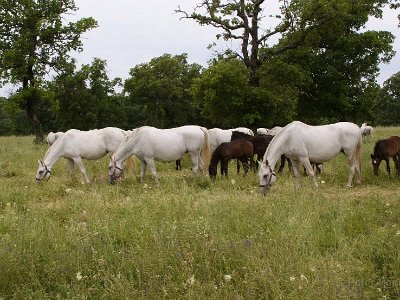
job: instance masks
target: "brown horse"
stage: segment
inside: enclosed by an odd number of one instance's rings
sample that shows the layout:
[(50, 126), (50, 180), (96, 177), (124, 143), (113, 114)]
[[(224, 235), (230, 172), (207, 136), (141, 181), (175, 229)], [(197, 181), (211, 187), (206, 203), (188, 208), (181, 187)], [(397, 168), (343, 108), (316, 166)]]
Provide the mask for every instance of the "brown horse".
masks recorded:
[(253, 158), (253, 147), (252, 143), (246, 140), (235, 140), (237, 141), (225, 142), (219, 145), (215, 150), (212, 155), (210, 164), (209, 169), (209, 174), (212, 179), (215, 179), (217, 172), (217, 166), (220, 161), (221, 163), (220, 168), (222, 177), (225, 173), (226, 178), (228, 175), (228, 164), (230, 159), (237, 159), (244, 164), (245, 176), (247, 173), (249, 168), (255, 165)]
[(375, 176), (378, 175), (379, 167), (382, 160), (385, 160), (386, 164), (387, 172), (390, 174), (389, 158), (392, 157), (395, 164), (396, 172), (398, 174), (400, 174), (400, 167), (399, 163), (400, 155), (400, 136), (391, 136), (391, 137), (377, 141), (374, 148), (374, 152), (371, 156), (372, 163)]
[[(250, 141), (253, 145), (254, 152), (257, 156), (257, 161), (262, 161), (263, 157), (268, 146), (272, 139), (273, 139), (274, 135), (267, 135), (269, 134), (264, 135), (252, 136), (242, 132), (237, 131), (233, 131), (231, 138), (231, 141), (242, 139)], [(281, 160), (280, 169), (279, 167), (278, 173), (282, 172), (283, 169), (285, 165), (285, 161), (287, 160), (289, 165), (289, 169), (291, 169), (291, 165), (290, 161), (286, 156), (282, 155)], [(238, 173), (240, 167), (238, 163), (237, 167)], [(258, 168), (258, 164), (254, 167)]]

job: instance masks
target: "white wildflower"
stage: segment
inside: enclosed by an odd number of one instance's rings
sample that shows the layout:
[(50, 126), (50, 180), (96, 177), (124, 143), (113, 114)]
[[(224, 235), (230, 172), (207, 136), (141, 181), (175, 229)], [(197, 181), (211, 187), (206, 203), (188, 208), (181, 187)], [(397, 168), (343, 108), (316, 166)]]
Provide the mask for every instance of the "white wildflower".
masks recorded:
[(195, 275), (192, 275), (188, 280), (187, 278), (186, 284), (189, 285), (193, 285), (195, 282)]
[(224, 279), (229, 282), (232, 278), (232, 276), (228, 274), (226, 275), (224, 275)]
[(302, 281), (306, 281), (308, 283), (309, 282), (307, 277), (303, 274), (302, 275), (301, 273), (300, 278)]
[(296, 277), (294, 276), (290, 276), (290, 281), (295, 281), (296, 279)]
[(233, 178), (231, 181), (232, 186), (233, 185), (235, 184), (235, 180)]
[(77, 280), (79, 281), (83, 279), (83, 277), (81, 273), (82, 272), (77, 272), (76, 275)]

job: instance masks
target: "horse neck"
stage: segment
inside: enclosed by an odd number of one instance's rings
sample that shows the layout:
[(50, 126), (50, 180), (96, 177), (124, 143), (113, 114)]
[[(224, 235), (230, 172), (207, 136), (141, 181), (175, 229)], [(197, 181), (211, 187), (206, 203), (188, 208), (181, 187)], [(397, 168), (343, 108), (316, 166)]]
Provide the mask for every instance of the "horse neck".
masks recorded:
[(62, 153), (62, 140), (57, 139), (54, 143), (53, 143), (47, 151), (43, 160), (44, 163), (46, 164), (47, 168), (51, 169), (55, 162), (61, 157)]
[(217, 165), (221, 157), (221, 155), (220, 151), (216, 150), (218, 151), (214, 151), (211, 158), (210, 165)]
[(119, 162), (120, 161), (122, 162), (132, 155), (134, 155), (135, 150), (136, 138), (137, 131), (135, 131), (132, 133), (121, 142), (113, 154), (114, 159)]
[(284, 153), (282, 149), (285, 143), (285, 138), (280, 133), (273, 138), (268, 147), (266, 151), (264, 156), (263, 161), (264, 162), (268, 161), (268, 165), (273, 169), (274, 169), (276, 164), (281, 157)]

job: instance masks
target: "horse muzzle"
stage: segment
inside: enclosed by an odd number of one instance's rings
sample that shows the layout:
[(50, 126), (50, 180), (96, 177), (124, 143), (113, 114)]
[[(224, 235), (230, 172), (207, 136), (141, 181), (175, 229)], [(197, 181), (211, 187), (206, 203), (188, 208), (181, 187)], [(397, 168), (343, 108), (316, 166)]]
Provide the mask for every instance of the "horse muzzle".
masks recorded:
[(109, 175), (109, 183), (113, 185), (116, 183), (116, 177), (113, 175)]

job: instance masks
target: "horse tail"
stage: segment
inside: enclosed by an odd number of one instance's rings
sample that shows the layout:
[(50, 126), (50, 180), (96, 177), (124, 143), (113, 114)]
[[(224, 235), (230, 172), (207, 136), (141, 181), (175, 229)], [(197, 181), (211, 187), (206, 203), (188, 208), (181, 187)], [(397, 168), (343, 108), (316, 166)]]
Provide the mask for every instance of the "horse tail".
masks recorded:
[(353, 154), (353, 161), (355, 160), (357, 161), (360, 175), (360, 180), (361, 178), (361, 147), (363, 142), (361, 134), (360, 135), (359, 140), (356, 147), (355, 152)]
[(204, 170), (208, 170), (211, 158), (211, 151), (210, 140), (209, 136), (208, 129), (204, 127), (201, 127), (202, 132), (203, 130), (204, 138), (203, 145), (201, 151), (201, 157), (204, 163)]
[(124, 162), (125, 166), (126, 174), (132, 174), (136, 176), (136, 167), (137, 169), (136, 156), (134, 155), (131, 156), (127, 158), (129, 159), (126, 159), (125, 164)]

